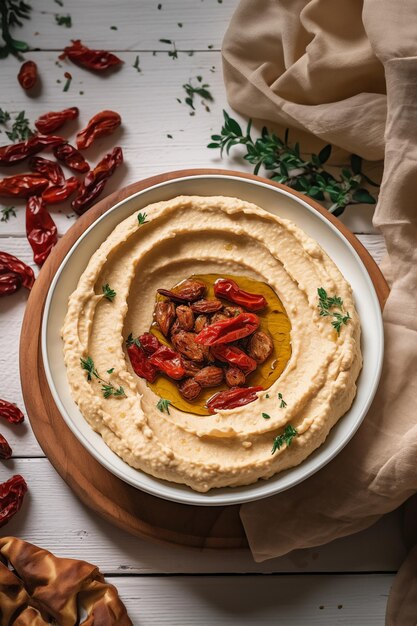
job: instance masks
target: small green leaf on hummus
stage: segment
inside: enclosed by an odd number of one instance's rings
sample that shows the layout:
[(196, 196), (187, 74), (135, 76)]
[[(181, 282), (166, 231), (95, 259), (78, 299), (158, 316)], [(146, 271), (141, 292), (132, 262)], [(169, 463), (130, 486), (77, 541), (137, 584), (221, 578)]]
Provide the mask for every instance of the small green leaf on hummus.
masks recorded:
[(167, 412), (165, 413), (170, 414), (169, 410), (169, 406), (171, 403), (171, 401), (163, 398), (160, 398), (160, 399), (157, 404), (157, 408), (162, 412)]
[[(349, 312), (345, 312), (343, 306), (343, 300), (338, 296), (329, 296), (324, 288), (320, 287), (317, 291), (319, 299), (318, 307), (320, 316), (325, 317), (329, 316), (333, 317), (332, 325), (340, 336), (341, 325), (346, 325), (351, 318)], [(338, 308), (341, 312), (330, 311), (333, 308)]]
[(278, 435), (274, 438), (271, 452), (272, 456), (277, 450), (279, 450), (285, 443), (288, 448), (290, 446), (294, 437), (298, 435), (297, 430), (290, 425), (287, 425), (284, 430), (282, 434)]
[(265, 419), (270, 419), (270, 415), (266, 413), (262, 413), (262, 417)]
[(139, 212), (137, 217), (139, 225), (143, 225), (143, 224), (147, 223), (147, 215), (148, 214)]
[(112, 368), (108, 370), (107, 371), (108, 374), (112, 374), (114, 372), (114, 368)]
[(266, 399), (267, 397), (267, 399), (271, 397), (269, 395), (268, 392), (265, 396)]
[(116, 295), (116, 292), (112, 289), (110, 287), (108, 283), (106, 283), (106, 284), (102, 286), (103, 296), (111, 302), (113, 302), (114, 299)]
[(126, 345), (129, 346), (133, 345), (134, 344), (138, 347), (140, 348), (141, 346), (140, 342), (138, 338), (133, 338), (133, 334), (131, 333), (130, 333), (126, 340)]
[(280, 403), (279, 407), (281, 408), (285, 408), (287, 405), (287, 403), (285, 402), (281, 393), (278, 393), (278, 398), (280, 401)]
[[(111, 396), (118, 397), (126, 397), (125, 391), (121, 385), (118, 389), (111, 383), (101, 378), (96, 369), (94, 363), (93, 359), (88, 355), (86, 359), (80, 358), (81, 367), (87, 372), (87, 381), (91, 381), (93, 376), (99, 380), (101, 384), (101, 388), (103, 395), (106, 399)], [(115, 370), (112, 367), (111, 370), (107, 370), (108, 373), (111, 373)]]

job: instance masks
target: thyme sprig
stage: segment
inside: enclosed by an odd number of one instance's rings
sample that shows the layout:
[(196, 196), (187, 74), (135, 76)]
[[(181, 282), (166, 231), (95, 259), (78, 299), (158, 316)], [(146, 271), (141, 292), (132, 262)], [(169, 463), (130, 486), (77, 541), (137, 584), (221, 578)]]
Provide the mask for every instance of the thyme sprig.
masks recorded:
[(8, 207), (4, 207), (0, 209), (2, 216), (0, 220), (2, 222), (8, 222), (11, 216), (16, 217), (15, 207), (14, 206), (10, 206)]
[[(28, 119), (25, 115), (25, 111), (20, 111), (16, 116), (13, 122), (10, 130), (4, 130), (7, 136), (12, 142), (19, 141), (24, 141), (34, 135), (34, 131), (30, 127), (30, 123)], [(11, 117), (9, 113), (0, 109), (0, 124), (5, 124), (7, 129), (7, 122), (10, 121)]]
[[(123, 387), (121, 385), (117, 388), (109, 381), (104, 380), (98, 373), (95, 367), (94, 362), (90, 355), (86, 359), (80, 358), (81, 368), (87, 372), (87, 381), (91, 381), (93, 377), (97, 379), (101, 384), (101, 388), (104, 398), (115, 397), (126, 397), (126, 395)], [(115, 368), (111, 368), (111, 370), (107, 370), (108, 373), (112, 373), (110, 372)]]
[(245, 145), (246, 153), (243, 158), (254, 165), (254, 173), (257, 174), (262, 166), (272, 172), (270, 178), (275, 181), (287, 185), (300, 192), (323, 203), (333, 214), (337, 216), (342, 214), (347, 206), (362, 203), (375, 204), (376, 200), (362, 185), (364, 181), (375, 186), (379, 186), (362, 173), (362, 159), (357, 155), (351, 155), (350, 162), (350, 168), (344, 167), (337, 178), (323, 167), (330, 157), (332, 149), (332, 145), (327, 145), (317, 154), (311, 154), (309, 158), (305, 158), (301, 155), (299, 142), (293, 145), (289, 143), (289, 132), (287, 128), (283, 140), (264, 126), (261, 132), (261, 136), (253, 140), (251, 134), (252, 119), (248, 123), (244, 133), (239, 123), (223, 111), (224, 117), (224, 123), (220, 133), (211, 136), (212, 142), (208, 144), (208, 148), (219, 148), (222, 156), (224, 149), (228, 155), (232, 147), (238, 145)]
[(165, 412), (170, 415), (169, 406), (171, 403), (171, 401), (167, 399), (161, 398), (160, 399), (156, 405), (160, 412)]
[(103, 294), (104, 297), (111, 302), (113, 302), (113, 301), (116, 296), (116, 292), (112, 289), (111, 288), (107, 282), (106, 284), (102, 286), (102, 290)]
[(1, 36), (4, 45), (0, 46), (0, 59), (5, 58), (10, 54), (20, 57), (21, 53), (29, 50), (29, 46), (26, 42), (17, 40), (12, 37), (11, 32), (12, 28), (18, 26), (23, 26), (22, 19), (30, 19), (31, 6), (22, 0), (0, 0), (0, 24)]
[[(332, 324), (339, 336), (342, 325), (346, 325), (351, 319), (350, 314), (344, 310), (343, 301), (339, 296), (329, 296), (323, 287), (317, 289), (319, 300), (318, 304), (319, 312), (319, 316), (326, 317), (330, 316), (333, 317)], [(332, 308), (338, 308), (340, 311), (331, 311)]]
[(141, 348), (141, 344), (139, 340), (139, 338), (134, 338), (132, 333), (130, 333), (126, 340), (126, 344), (128, 347), (133, 345), (134, 343), (137, 347)]
[(148, 223), (147, 216), (146, 212), (142, 213), (143, 212), (139, 212), (137, 216), (138, 221), (139, 225), (144, 225), (142, 224)]
[(287, 405), (287, 403), (285, 402), (281, 393), (278, 393), (278, 400), (280, 401), (279, 408), (285, 408)]
[(294, 438), (298, 435), (298, 431), (291, 425), (287, 425), (284, 430), (282, 434), (276, 436), (273, 441), (273, 447), (272, 445), (271, 455), (273, 455), (276, 451), (281, 449), (281, 448), (285, 443), (288, 448), (290, 446)]
[(65, 26), (67, 28), (71, 28), (72, 26), (72, 19), (70, 14), (65, 15), (55, 14), (55, 20), (57, 24), (61, 26)]

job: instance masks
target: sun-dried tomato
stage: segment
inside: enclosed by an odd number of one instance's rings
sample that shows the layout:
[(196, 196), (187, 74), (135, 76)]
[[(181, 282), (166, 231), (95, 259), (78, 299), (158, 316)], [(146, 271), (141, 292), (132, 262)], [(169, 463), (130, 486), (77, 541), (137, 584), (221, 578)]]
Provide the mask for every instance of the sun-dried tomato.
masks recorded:
[(40, 116), (35, 122), (35, 126), (40, 133), (47, 134), (54, 132), (63, 126), (67, 120), (72, 120), (78, 118), (79, 115), (79, 111), (78, 107), (71, 107), (60, 111), (46, 113)]
[(20, 162), (33, 155), (47, 148), (53, 148), (61, 143), (65, 143), (65, 139), (59, 136), (51, 135), (35, 135), (25, 141), (0, 147), (0, 166), (4, 166), (13, 165)]
[(147, 332), (138, 337), (139, 342), (147, 354), (153, 354), (162, 345), (159, 341), (156, 336), (151, 333)]
[(31, 174), (19, 174), (0, 180), (0, 196), (26, 198), (32, 195), (37, 195), (42, 193), (49, 185), (49, 180), (45, 177), (36, 173)]
[(12, 403), (5, 400), (0, 399), (0, 417), (4, 418), (10, 423), (17, 424), (23, 422), (24, 416), (21, 410), (17, 406)]
[(262, 391), (264, 387), (260, 386), (255, 386), (253, 387), (242, 387), (232, 388), (228, 390), (219, 392), (210, 398), (206, 405), (209, 411), (213, 413), (217, 410), (225, 410), (243, 406), (257, 399), (257, 392)]
[(3, 435), (0, 434), (0, 459), (2, 459), (6, 460), (12, 457), (12, 450), (9, 444)]
[(123, 161), (123, 155), (121, 147), (116, 147), (99, 162), (94, 169), (87, 174), (82, 184), (76, 197), (70, 204), (77, 214), (82, 214), (91, 206), (103, 190), (107, 181), (112, 175), (117, 167), (121, 165)]
[(202, 330), (196, 337), (196, 342), (206, 346), (211, 346), (217, 344), (230, 343), (247, 336), (253, 333), (259, 327), (259, 319), (255, 314), (244, 312), (235, 317), (209, 325)]
[(180, 355), (166, 345), (161, 345), (149, 358), (149, 362), (173, 379), (178, 380), (185, 376), (185, 370), (182, 363)]
[(257, 366), (257, 362), (238, 347), (224, 344), (212, 345), (211, 352), (215, 359), (225, 362), (237, 367), (247, 374), (255, 370)]
[(0, 527), (6, 524), (20, 509), (25, 495), (27, 491), (27, 484), (21, 475), (15, 475), (5, 482), (0, 484)]
[(149, 358), (142, 347), (133, 342), (127, 344), (128, 355), (134, 372), (140, 377), (145, 378), (149, 382), (154, 382), (158, 373), (158, 368), (153, 365), (149, 360)]
[(71, 177), (63, 181), (62, 185), (53, 185), (48, 187), (42, 194), (42, 198), (46, 204), (56, 204), (64, 201), (70, 197), (73, 193), (77, 191), (80, 185), (80, 181), (76, 177)]
[(26, 207), (26, 231), (28, 240), (34, 253), (34, 262), (41, 266), (49, 255), (51, 250), (58, 240), (57, 232), (57, 228), (52, 218), (46, 208), (43, 199), (32, 195), (28, 200)]
[(90, 170), (90, 166), (81, 153), (76, 148), (66, 142), (55, 147), (53, 151), (56, 158), (63, 163), (72, 170), (76, 172), (82, 173), (86, 173)]
[(29, 61), (24, 62), (20, 68), (18, 75), (18, 81), (22, 87), (26, 90), (28, 90), (34, 87), (37, 81), (38, 74), (37, 71), (37, 66), (35, 62), (29, 60)]
[(261, 310), (267, 306), (267, 302), (263, 295), (250, 293), (240, 289), (237, 283), (230, 279), (218, 279), (214, 284), (214, 292), (216, 296), (221, 297), (242, 306), (251, 311)]
[(72, 40), (72, 45), (65, 47), (63, 53), (58, 57), (61, 59), (69, 58), (72, 62), (85, 68), (97, 71), (102, 71), (112, 67), (117, 66), (123, 63), (123, 61), (115, 55), (105, 50), (94, 50), (89, 48), (82, 44), (80, 40)]
[(105, 110), (98, 113), (90, 119), (86, 127), (77, 134), (76, 140), (77, 148), (80, 150), (84, 150), (92, 145), (96, 138), (111, 134), (121, 125), (121, 116), (116, 112), (109, 110)]
[(60, 185), (64, 183), (65, 177), (62, 168), (55, 162), (44, 158), (39, 156), (35, 156), (30, 159), (29, 164), (30, 170), (39, 174), (43, 177), (48, 179), (53, 185)]
[(35, 278), (32, 268), (27, 265), (16, 257), (6, 252), (0, 251), (0, 275), (14, 274), (19, 277), (21, 281), (21, 285), (30, 290), (34, 284)]

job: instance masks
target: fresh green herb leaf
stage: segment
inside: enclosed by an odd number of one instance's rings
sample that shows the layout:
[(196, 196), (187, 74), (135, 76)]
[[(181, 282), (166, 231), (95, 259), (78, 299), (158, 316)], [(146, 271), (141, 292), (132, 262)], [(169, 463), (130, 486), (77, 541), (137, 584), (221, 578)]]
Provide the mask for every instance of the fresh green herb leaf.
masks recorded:
[(171, 44), (173, 43), (172, 40), (168, 39), (161, 38), (160, 40), (159, 38), (159, 42), (167, 44)]
[(91, 381), (93, 376), (97, 378), (99, 378), (99, 376), (95, 368), (94, 363), (91, 357), (89, 356), (85, 359), (81, 358), (80, 360), (82, 369), (84, 369), (87, 373), (87, 381)]
[[(214, 102), (214, 98), (209, 90), (209, 85), (206, 83), (202, 84), (202, 77), (197, 75), (197, 81), (201, 84), (197, 86), (192, 85), (191, 78), (188, 83), (182, 85), (186, 93), (185, 102), (194, 112), (195, 108), (195, 96), (199, 96), (204, 106), (208, 109), (206, 101)], [(215, 147), (218, 147), (217, 143)]]
[(116, 295), (116, 292), (112, 289), (110, 287), (108, 283), (106, 283), (106, 284), (102, 286), (103, 296), (111, 302), (113, 302), (114, 299)]
[(362, 159), (356, 155), (351, 155), (351, 168), (341, 168), (339, 176), (334, 175), (325, 169), (324, 165), (329, 159), (331, 152), (331, 146), (327, 145), (318, 154), (311, 154), (309, 158), (302, 156), (299, 144), (290, 145), (287, 130), (283, 139), (265, 127), (262, 129), (261, 136), (253, 140), (251, 134), (251, 119), (245, 132), (243, 132), (238, 122), (229, 116), (224, 110), (224, 124), (219, 135), (213, 135), (208, 147), (212, 149), (220, 149), (220, 155), (225, 150), (227, 154), (234, 146), (243, 145), (247, 151), (243, 158), (253, 165), (255, 175), (263, 167), (270, 172), (270, 178), (275, 181), (286, 185), (320, 202), (332, 213), (336, 216), (341, 215), (347, 206), (360, 203), (374, 204), (376, 200), (367, 190), (360, 186), (365, 182), (373, 184), (362, 171)]
[(334, 327), (338, 334), (339, 336), (340, 334), (342, 324), (343, 325), (347, 325), (348, 321), (351, 320), (349, 312), (346, 313), (346, 315), (336, 312), (337, 313), (333, 313), (334, 319), (335, 318), (332, 322), (332, 326)]
[(126, 397), (126, 395), (123, 387), (121, 385), (119, 388), (115, 388), (111, 383), (103, 383), (101, 387), (104, 398), (108, 398), (112, 396), (117, 397)]
[(287, 425), (284, 430), (282, 434), (278, 435), (274, 438), (271, 452), (272, 456), (276, 451), (281, 449), (281, 448), (285, 443), (288, 448), (290, 446), (293, 440), (298, 434), (297, 430), (290, 425)]
[(17, 141), (23, 141), (30, 138), (35, 132), (30, 128), (29, 120), (25, 116), (25, 111), (20, 111), (15, 118), (10, 131), (6, 131), (6, 134), (9, 139), (14, 142)]
[[(93, 359), (89, 355), (86, 359), (80, 358), (81, 368), (87, 372), (87, 380), (91, 381), (93, 377), (97, 378), (101, 384), (101, 388), (104, 398), (109, 398), (110, 396), (119, 397), (126, 397), (124, 389), (121, 385), (117, 389), (112, 383), (101, 378), (95, 368)], [(114, 367), (110, 370), (107, 370), (108, 373), (112, 373), (114, 371)]]
[(64, 75), (65, 79), (66, 77), (66, 82), (63, 89), (63, 92), (67, 92), (68, 91), (71, 84), (72, 79), (72, 75), (68, 72), (65, 72)]
[(8, 111), (4, 111), (4, 110), (0, 108), (0, 124), (6, 124), (11, 118), (10, 114)]
[(167, 134), (167, 138), (168, 138), (172, 139), (173, 137), (171, 134)]
[(72, 19), (70, 15), (69, 14), (65, 15), (63, 15), (55, 14), (55, 20), (58, 25), (68, 27), (66, 28), (71, 28), (72, 26)]
[(182, 28), (183, 27), (183, 23), (179, 22), (177, 24), (179, 28)]
[(167, 412), (165, 413), (170, 414), (169, 410), (169, 406), (171, 403), (171, 401), (163, 398), (160, 398), (160, 399), (157, 404), (157, 408), (162, 412)]
[(118, 27), (113, 25), (114, 26), (110, 26), (110, 29), (113, 30), (117, 31), (118, 29)]
[(139, 212), (137, 217), (139, 225), (142, 225), (149, 222), (147, 220), (147, 215), (148, 214)]
[(114, 368), (112, 368), (108, 370), (107, 371), (108, 374), (112, 374), (114, 372)]
[[(349, 312), (345, 312), (343, 306), (343, 300), (338, 296), (329, 296), (324, 288), (321, 287), (317, 289), (319, 300), (318, 306), (319, 310), (319, 315), (323, 317), (333, 317), (332, 325), (340, 336), (341, 326), (346, 325), (351, 319)], [(332, 308), (338, 308), (340, 312), (331, 311)]]
[(137, 71), (137, 72), (141, 72), (141, 69), (139, 65), (139, 55), (137, 55), (134, 63), (133, 66)]
[(177, 59), (178, 57), (178, 53), (176, 47), (175, 42), (169, 39), (167, 39), (161, 38), (163, 39), (159, 39), (159, 42), (167, 44), (172, 45), (172, 50), (168, 51), (168, 56), (174, 59)]
[(158, 4), (157, 7), (158, 10), (161, 10), (162, 8), (162, 4)]
[(265, 398), (269, 399), (270, 397), (269, 393), (268, 392), (265, 396)]
[(130, 333), (126, 340), (126, 345), (129, 346), (130, 346), (134, 344), (139, 347), (142, 347), (138, 338), (133, 338), (133, 337), (132, 333)]
[(281, 393), (278, 393), (278, 398), (280, 401), (279, 408), (285, 408), (287, 405), (287, 403), (285, 402)]
[(13, 206), (9, 206), (11, 207), (5, 207), (1, 209), (1, 212), (2, 216), (0, 221), (2, 222), (6, 222), (9, 220), (11, 216), (16, 217), (15, 207)]
[(266, 413), (263, 412), (262, 415), (263, 418), (266, 419), (270, 419), (270, 415)]
[(6, 58), (10, 53), (21, 59), (21, 53), (29, 50), (29, 46), (26, 42), (17, 40), (12, 37), (11, 28), (18, 26), (23, 26), (22, 19), (29, 19), (32, 7), (23, 0), (0, 0), (0, 34), (4, 45), (0, 46), (0, 58)]
[(54, 0), (56, 3), (57, 4), (62, 7), (64, 6), (64, 4), (62, 0)]

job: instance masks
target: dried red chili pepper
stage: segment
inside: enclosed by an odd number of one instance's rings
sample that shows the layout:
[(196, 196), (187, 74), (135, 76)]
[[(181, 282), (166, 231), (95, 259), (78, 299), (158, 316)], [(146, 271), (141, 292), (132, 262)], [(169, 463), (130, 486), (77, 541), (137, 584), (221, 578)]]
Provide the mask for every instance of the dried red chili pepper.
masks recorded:
[(38, 265), (42, 265), (50, 253), (52, 247), (56, 244), (58, 239), (57, 232), (57, 228), (52, 218), (46, 208), (43, 199), (33, 196), (28, 199), (26, 207), (26, 231), (28, 240), (34, 253), (34, 260)]
[(244, 312), (233, 318), (211, 324), (206, 327), (197, 335), (196, 340), (197, 343), (207, 346), (232, 342), (252, 334), (259, 327), (259, 319), (255, 314)]
[(238, 347), (224, 344), (220, 344), (212, 346), (211, 351), (212, 355), (218, 360), (225, 362), (237, 367), (247, 374), (255, 370), (257, 366), (257, 362)]
[(81, 153), (74, 147), (68, 143), (64, 143), (59, 145), (55, 147), (53, 151), (56, 158), (63, 163), (68, 167), (74, 171), (81, 173), (85, 173), (90, 170), (90, 166)]
[(72, 45), (65, 47), (63, 52), (58, 58), (63, 59), (68, 58), (76, 64), (96, 71), (102, 71), (114, 66), (118, 66), (124, 62), (115, 55), (105, 50), (94, 50), (89, 48), (82, 44), (80, 40), (72, 40)]
[(186, 373), (182, 363), (181, 356), (176, 352), (167, 346), (162, 344), (149, 358), (149, 362), (173, 379), (178, 380), (184, 377)]
[(217, 410), (225, 410), (243, 406), (257, 399), (256, 393), (263, 390), (263, 386), (256, 386), (252, 387), (242, 387), (232, 388), (228, 390), (219, 392), (210, 398), (206, 405), (210, 412), (213, 413)]
[(47, 148), (52, 148), (62, 143), (65, 143), (65, 139), (59, 136), (51, 135), (35, 135), (25, 141), (0, 147), (0, 165), (3, 166), (13, 165), (20, 162), (33, 155)]
[(30, 290), (34, 284), (35, 278), (32, 268), (27, 265), (16, 257), (6, 252), (0, 251), (0, 276), (9, 273), (13, 273), (19, 276), (21, 280), (21, 284), (26, 288)]
[(149, 382), (154, 382), (156, 378), (158, 371), (157, 367), (150, 363), (149, 359), (142, 347), (141, 347), (133, 341), (127, 345), (127, 350), (132, 367), (135, 373), (140, 377), (145, 378)]
[(141, 345), (147, 354), (153, 354), (162, 345), (159, 341), (156, 336), (148, 332), (143, 334), (139, 337), (139, 341)]
[(62, 168), (55, 162), (48, 159), (42, 157), (36, 156), (30, 159), (29, 164), (30, 170), (39, 174), (43, 177), (48, 179), (52, 184), (56, 185), (60, 185), (64, 183), (65, 177)]
[(24, 421), (24, 416), (21, 410), (17, 406), (12, 403), (5, 400), (0, 399), (0, 417), (4, 418), (10, 423), (16, 424), (20, 423)]
[(35, 62), (29, 60), (29, 61), (24, 62), (20, 68), (18, 75), (18, 82), (26, 91), (34, 87), (37, 81), (38, 74), (37, 71), (37, 66)]
[(20, 509), (25, 495), (27, 491), (27, 484), (21, 475), (15, 475), (5, 482), (0, 484), (0, 527), (6, 524)]
[(41, 194), (43, 190), (47, 188), (49, 184), (49, 180), (39, 174), (36, 173), (32, 174), (20, 174), (0, 180), (0, 196), (26, 198), (32, 195)]
[(3, 435), (0, 434), (0, 459), (2, 459), (6, 460), (12, 457), (12, 450), (9, 444)]
[(0, 296), (4, 296), (11, 295), (20, 289), (22, 284), (22, 280), (20, 276), (12, 272), (6, 273), (0, 273)]
[(116, 147), (99, 162), (94, 169), (87, 174), (80, 188), (76, 198), (72, 201), (71, 205), (77, 214), (82, 214), (91, 206), (103, 190), (106, 183), (118, 166), (122, 164), (123, 160), (123, 155), (121, 147)]
[(48, 187), (42, 194), (42, 198), (46, 204), (56, 204), (64, 201), (72, 195), (76, 191), (77, 191), (80, 185), (80, 181), (74, 177), (70, 177), (64, 181), (62, 185), (52, 186)]
[(267, 306), (267, 302), (263, 295), (250, 293), (240, 289), (237, 283), (230, 279), (218, 279), (214, 284), (214, 292), (217, 297), (221, 297), (242, 306), (251, 311), (261, 310)]
[(105, 110), (98, 113), (90, 119), (86, 127), (77, 134), (76, 140), (77, 148), (80, 150), (84, 150), (92, 145), (96, 138), (106, 135), (112, 134), (121, 124), (121, 118), (118, 113), (110, 110)]
[(46, 113), (40, 116), (35, 122), (35, 126), (40, 133), (47, 134), (54, 132), (63, 126), (67, 120), (72, 120), (78, 118), (79, 115), (79, 111), (78, 107), (71, 107), (60, 111)]

